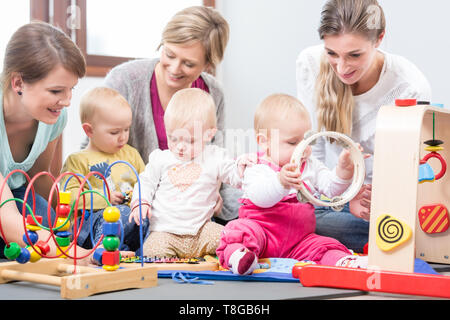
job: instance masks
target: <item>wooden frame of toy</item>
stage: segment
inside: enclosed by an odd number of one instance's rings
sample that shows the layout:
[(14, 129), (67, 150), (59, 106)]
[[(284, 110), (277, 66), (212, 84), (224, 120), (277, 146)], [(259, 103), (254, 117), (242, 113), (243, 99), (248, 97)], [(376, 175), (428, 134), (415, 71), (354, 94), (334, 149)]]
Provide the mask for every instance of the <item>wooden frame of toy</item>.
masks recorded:
[(444, 141), (450, 139), (450, 111), (424, 102), (418, 102), (414, 99), (396, 100), (396, 106), (383, 106), (378, 113), (375, 140), (368, 256), (369, 262), (368, 270), (321, 266), (304, 266), (293, 270), (304, 286), (321, 286), (403, 294), (450, 298), (450, 276), (415, 273), (416, 258), (433, 263), (450, 264), (450, 241), (448, 205), (450, 177), (446, 172), (446, 160), (450, 155), (449, 151), (443, 147)]
[[(30, 191), (34, 200), (34, 190), (33, 183), (42, 176), (49, 176), (54, 181), (50, 193), (48, 203), (52, 203), (53, 193), (57, 194), (56, 218), (50, 227), (42, 226), (42, 216), (35, 215), (35, 207), (31, 208), (24, 200), (14, 198), (5, 200), (0, 204), (0, 208), (6, 203), (12, 201), (22, 202), (24, 233), (23, 237), (26, 247), (21, 247), (17, 243), (8, 241), (3, 230), (0, 218), (0, 232), (5, 242), (4, 255), (13, 262), (1, 263), (0, 268), (0, 284), (15, 281), (25, 281), (50, 285), (60, 287), (61, 298), (69, 299), (80, 298), (99, 293), (134, 288), (145, 288), (157, 285), (157, 270), (218, 270), (218, 262), (205, 261), (197, 264), (187, 263), (165, 263), (167, 262), (145, 264), (142, 256), (140, 264), (136, 263), (121, 265), (119, 249), (120, 244), (123, 240), (123, 227), (120, 220), (120, 211), (109, 202), (110, 192), (105, 178), (102, 173), (93, 171), (84, 177), (76, 173), (66, 172), (55, 178), (48, 172), (40, 172), (31, 179), (26, 172), (19, 170), (13, 170), (6, 177), (0, 188), (1, 195), (8, 180), (13, 174), (20, 173), (26, 177), (28, 183), (24, 199), (28, 199)], [(83, 256), (77, 255), (76, 245), (78, 236), (83, 222), (88, 223), (85, 219), (87, 211), (83, 204), (81, 224), (77, 225), (78, 202), (85, 193), (96, 193), (105, 199), (107, 206), (103, 212), (104, 223), (102, 236), (89, 252)], [(80, 184), (77, 198), (71, 201), (71, 192), (60, 191), (58, 187), (59, 183), (65, 176), (77, 179)], [(104, 195), (92, 189), (89, 184), (88, 178), (95, 175), (104, 181)], [(77, 265), (77, 261), (91, 255), (100, 266), (94, 267)], [(51, 233), (46, 240), (39, 240), (36, 230), (45, 229)], [(123, 163), (129, 166), (135, 172), (140, 187), (139, 177), (134, 167), (126, 161), (116, 161), (107, 168), (106, 173), (117, 163)], [(49, 255), (51, 241), (56, 245), (56, 255)], [(83, 192), (85, 184), (89, 185), (89, 189)], [(73, 220), (73, 233), (69, 231)], [(48, 214), (51, 222), (49, 207)], [(100, 248), (100, 243), (105, 248)], [(73, 260), (72, 264), (67, 260)]]

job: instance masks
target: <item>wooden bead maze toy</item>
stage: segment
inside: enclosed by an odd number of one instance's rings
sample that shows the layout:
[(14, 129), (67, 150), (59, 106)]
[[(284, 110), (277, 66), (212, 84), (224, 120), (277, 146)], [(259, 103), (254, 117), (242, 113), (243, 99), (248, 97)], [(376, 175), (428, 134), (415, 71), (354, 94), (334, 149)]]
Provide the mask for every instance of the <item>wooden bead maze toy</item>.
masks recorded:
[(310, 189), (305, 182), (303, 184), (297, 195), (299, 202), (309, 202), (317, 206), (324, 206), (331, 207), (333, 210), (338, 211), (342, 210), (345, 204), (352, 200), (358, 193), (364, 183), (365, 175), (365, 167), (363, 154), (355, 143), (347, 136), (341, 133), (328, 131), (318, 132), (308, 131), (303, 139), (296, 147), (291, 158), (291, 162), (297, 165), (300, 171), (304, 169), (302, 161), (306, 150), (309, 145), (314, 143), (317, 138), (326, 137), (333, 139), (344, 148), (347, 148), (350, 152), (351, 157), (354, 163), (354, 172), (351, 185), (349, 187), (341, 196), (326, 200), (319, 198), (312, 194)]
[[(24, 200), (15, 198), (7, 200), (0, 204), (0, 208), (9, 201), (15, 201), (22, 204), (24, 234), (23, 239), (27, 247), (23, 248), (18, 244), (8, 241), (3, 230), (0, 217), (0, 232), (6, 244), (3, 254), (13, 262), (0, 263), (0, 284), (12, 281), (25, 281), (45, 284), (60, 287), (61, 297), (69, 299), (80, 298), (95, 294), (126, 289), (151, 287), (157, 285), (157, 271), (165, 268), (167, 264), (134, 264), (133, 268), (126, 268), (120, 263), (121, 257), (118, 249), (123, 240), (123, 228), (120, 218), (120, 211), (109, 202), (110, 192), (104, 176), (99, 172), (90, 172), (86, 177), (70, 172), (61, 174), (56, 180), (49, 172), (41, 172), (31, 179), (23, 170), (14, 170), (7, 175), (0, 190), (1, 195), (10, 176), (17, 173), (23, 174), (29, 182), (23, 199), (28, 199), (28, 194), (32, 191), (33, 203), (33, 209)], [(107, 207), (103, 212), (104, 223), (102, 236), (88, 253), (83, 256), (77, 255), (76, 243), (83, 224), (89, 215), (84, 203), (79, 227), (77, 223), (79, 201), (81, 196), (85, 197), (85, 193), (96, 193), (105, 199)], [(50, 228), (42, 225), (42, 216), (35, 214), (35, 196), (33, 184), (42, 175), (48, 175), (53, 181), (48, 203), (52, 203), (53, 193), (57, 194), (56, 218), (52, 221), (50, 204), (47, 211)], [(70, 192), (59, 191), (58, 185), (65, 176), (77, 179), (80, 184), (77, 199), (70, 204)], [(89, 189), (83, 192), (85, 184), (90, 184), (88, 180), (93, 174), (104, 180), (104, 195), (94, 190)], [(91, 257), (102, 267), (78, 266), (77, 261)], [(124, 161), (117, 161), (110, 165), (107, 171), (114, 165), (118, 163), (124, 163), (131, 167), (138, 179), (140, 199), (140, 184), (138, 174), (131, 164)], [(47, 239), (41, 241), (36, 231), (44, 229), (50, 233)], [(56, 255), (49, 255), (50, 247), (49, 243), (53, 243), (57, 248)], [(185, 270), (186, 263), (180, 263), (171, 269)], [(208, 264), (207, 269), (212, 270), (218, 267)], [(140, 227), (140, 240), (142, 248), (142, 227)], [(99, 248), (101, 243), (104, 248)], [(203, 264), (200, 268), (206, 268)], [(92, 208), (90, 218), (92, 217)]]

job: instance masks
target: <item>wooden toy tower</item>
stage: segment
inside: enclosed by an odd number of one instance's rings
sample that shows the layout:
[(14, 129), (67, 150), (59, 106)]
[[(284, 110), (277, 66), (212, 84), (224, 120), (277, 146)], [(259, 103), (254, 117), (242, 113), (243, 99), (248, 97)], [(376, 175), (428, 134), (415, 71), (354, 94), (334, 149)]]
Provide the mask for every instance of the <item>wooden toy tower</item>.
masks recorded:
[[(450, 172), (445, 174), (445, 161), (450, 159), (450, 111), (413, 100), (398, 100), (395, 106), (385, 106), (380, 109), (377, 120), (374, 154), (371, 213), (369, 240), (369, 266), (382, 270), (404, 272), (414, 272), (414, 258), (419, 258), (428, 262), (450, 264), (450, 241), (449, 218), (447, 208), (450, 208)], [(421, 179), (425, 166), (432, 177)]]

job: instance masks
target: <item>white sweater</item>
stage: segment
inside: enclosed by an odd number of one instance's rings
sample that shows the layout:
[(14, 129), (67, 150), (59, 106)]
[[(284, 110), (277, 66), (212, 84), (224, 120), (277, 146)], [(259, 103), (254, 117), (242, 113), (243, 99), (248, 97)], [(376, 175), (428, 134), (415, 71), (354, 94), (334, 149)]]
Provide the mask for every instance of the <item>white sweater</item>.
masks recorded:
[[(243, 198), (248, 199), (257, 206), (263, 208), (270, 208), (287, 196), (298, 193), (295, 189), (285, 189), (279, 180), (278, 173), (267, 164), (258, 164), (250, 167), (245, 170), (242, 188), (244, 192)], [(330, 198), (340, 195), (350, 186), (352, 180), (342, 180), (336, 175), (335, 170), (331, 170), (311, 155), (307, 160), (306, 165), (301, 176), (302, 180), (310, 188), (312, 193), (317, 197), (324, 195)]]
[[(365, 153), (373, 154), (377, 114), (380, 107), (387, 105), (394, 105), (396, 99), (414, 98), (425, 101), (431, 101), (431, 87), (422, 72), (413, 64), (403, 57), (387, 53), (380, 50), (385, 55), (385, 62), (379, 80), (375, 86), (367, 92), (358, 96), (354, 96), (355, 102), (355, 107), (353, 112), (352, 139), (363, 147)], [(317, 131), (317, 119), (314, 98), (314, 88), (316, 79), (319, 72), (321, 55), (324, 51), (323, 44), (304, 49), (299, 55), (296, 62), (297, 96), (309, 111), (312, 121), (313, 129)], [(312, 149), (315, 156), (329, 167), (335, 166), (339, 155), (342, 149), (335, 144), (331, 144), (323, 138), (317, 140)], [(372, 183), (373, 156), (366, 160), (366, 176), (365, 183)]]
[[(196, 235), (201, 226), (213, 216), (213, 210), (217, 202), (219, 189), (221, 182), (227, 183), (237, 188), (241, 188), (241, 179), (238, 172), (236, 161), (228, 157), (226, 149), (213, 145), (207, 145), (199, 156), (188, 162), (179, 160), (168, 150), (157, 149), (151, 152), (145, 170), (139, 175), (141, 188), (141, 200), (151, 204), (152, 215), (150, 221), (150, 231), (167, 232), (182, 235)], [(138, 199), (139, 195), (138, 183), (136, 184), (133, 191), (132, 203)]]

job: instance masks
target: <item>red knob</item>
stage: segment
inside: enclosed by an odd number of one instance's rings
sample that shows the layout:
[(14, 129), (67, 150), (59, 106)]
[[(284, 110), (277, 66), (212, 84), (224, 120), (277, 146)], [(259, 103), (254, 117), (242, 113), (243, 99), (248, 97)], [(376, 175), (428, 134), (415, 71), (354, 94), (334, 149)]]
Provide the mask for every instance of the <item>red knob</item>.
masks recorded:
[(396, 106), (401, 107), (406, 107), (413, 106), (417, 105), (417, 99), (396, 99), (395, 102)]

